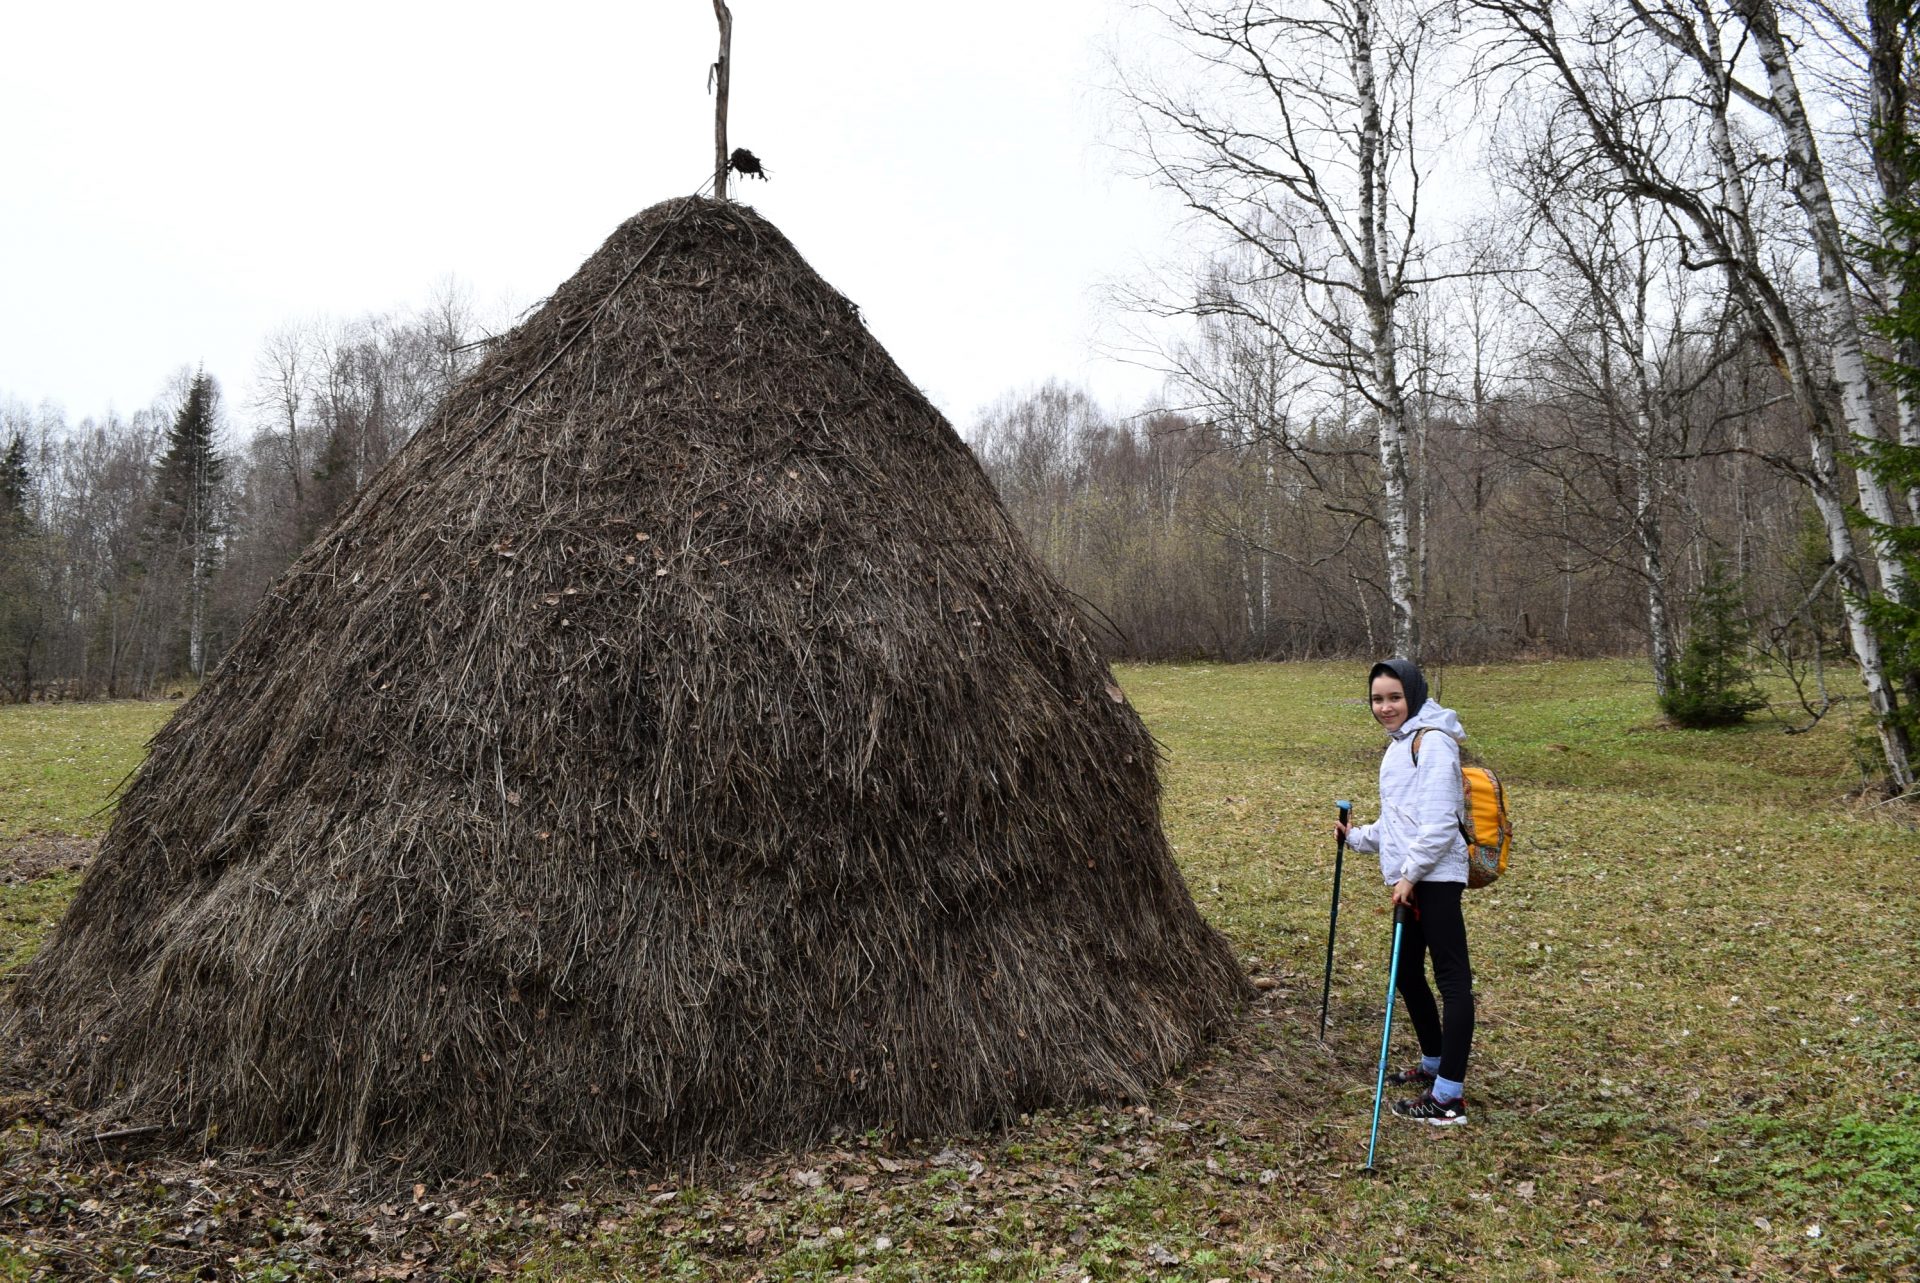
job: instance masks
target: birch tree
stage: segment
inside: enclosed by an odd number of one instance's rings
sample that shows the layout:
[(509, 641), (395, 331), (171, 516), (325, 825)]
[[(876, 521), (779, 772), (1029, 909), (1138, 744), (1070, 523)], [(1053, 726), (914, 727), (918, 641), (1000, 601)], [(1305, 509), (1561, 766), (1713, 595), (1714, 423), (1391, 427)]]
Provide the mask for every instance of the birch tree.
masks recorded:
[[(1426, 61), (1437, 45), (1429, 13), (1414, 0), (1258, 0), (1234, 4), (1164, 0), (1154, 10), (1197, 62), (1199, 74), (1190, 82), (1142, 71), (1130, 72), (1122, 90), (1133, 111), (1146, 168), (1227, 244), (1247, 251), (1252, 265), (1243, 281), (1219, 274), (1188, 299), (1164, 300), (1164, 313), (1200, 317), (1233, 316), (1367, 406), (1380, 491), (1377, 513), (1395, 650), (1419, 655), (1421, 618), (1408, 448), (1415, 429), (1409, 396), (1402, 308), (1410, 296), (1436, 279), (1424, 268), (1420, 192), (1432, 162), (1427, 150)], [(1279, 325), (1242, 290), (1276, 277), (1289, 281), (1301, 301), (1300, 324)]]
[[(1496, 17), (1507, 39), (1501, 54), (1515, 54), (1556, 88), (1558, 120), (1581, 131), (1591, 147), (1585, 160), (1630, 193), (1659, 203), (1687, 237), (1690, 268), (1717, 270), (1751, 322), (1755, 339), (1786, 384), (1805, 430), (1806, 456), (1793, 465), (1822, 519), (1831, 557), (1846, 591), (1848, 631), (1897, 791), (1912, 788), (1911, 748), (1897, 718), (1898, 699), (1865, 608), (1869, 592), (1849, 518), (1848, 496), (1840, 465), (1841, 428), (1828, 401), (1829, 382), (1815, 346), (1791, 303), (1792, 282), (1782, 279), (1781, 246), (1761, 240), (1751, 188), (1763, 158), (1741, 152), (1735, 105), (1742, 102), (1775, 122), (1804, 119), (1804, 109), (1781, 102), (1790, 68), (1768, 71), (1771, 93), (1761, 94), (1738, 76), (1740, 51), (1751, 42), (1763, 48), (1763, 60), (1779, 62), (1754, 24), (1774, 32), (1771, 6), (1759, 0), (1658, 5), (1632, 0), (1628, 19), (1610, 5), (1570, 6), (1550, 0), (1474, 0), (1475, 7)], [(1827, 192), (1810, 139), (1783, 125), (1793, 197), (1812, 224)], [(1851, 329), (1857, 352), (1857, 320), (1848, 297), (1844, 311), (1830, 312), (1847, 288), (1843, 261), (1836, 281), (1829, 281), (1829, 255), (1817, 247), (1822, 293), (1833, 329)], [(1847, 361), (1837, 352), (1830, 371), (1848, 415), (1871, 416), (1848, 386)], [(1868, 477), (1856, 489), (1864, 507), (1878, 483)]]
[(1534, 375), (1534, 395), (1559, 411), (1545, 420), (1564, 424), (1563, 431), (1510, 438), (1517, 452), (1561, 482), (1563, 492), (1576, 493), (1603, 540), (1586, 544), (1586, 555), (1636, 573), (1643, 583), (1649, 648), (1657, 694), (1668, 693), (1674, 657), (1671, 561), (1667, 551), (1668, 493), (1684, 461), (1712, 449), (1711, 428), (1727, 411), (1689, 415), (1689, 401), (1733, 353), (1741, 324), (1722, 293), (1700, 288), (1695, 274), (1682, 268), (1676, 239), (1658, 204), (1620, 191), (1567, 161), (1551, 129), (1541, 137), (1497, 153), (1495, 172), (1521, 203), (1527, 272), (1506, 279), (1512, 306), (1530, 322), (1523, 360)]
[[(1767, 93), (1748, 88), (1735, 76), (1730, 57), (1704, 40), (1717, 35), (1705, 21), (1682, 27), (1670, 3), (1656, 10), (1637, 0), (1634, 7), (1655, 30), (1674, 33), (1704, 73), (1724, 74), (1728, 86), (1778, 126), (1795, 201), (1802, 212), (1818, 264), (1819, 293), (1828, 319), (1829, 359), (1846, 429), (1860, 442), (1871, 443), (1884, 440), (1876, 415), (1859, 311), (1855, 303), (1845, 238), (1826, 177), (1826, 171), (1772, 0), (1731, 0), (1730, 9), (1746, 27), (1765, 73)], [(1859, 506), (1869, 519), (1884, 528), (1895, 522), (1888, 489), (1870, 470), (1857, 469), (1855, 475)], [(1906, 569), (1887, 539), (1875, 538), (1875, 558), (1883, 590), (1898, 595), (1906, 580)]]

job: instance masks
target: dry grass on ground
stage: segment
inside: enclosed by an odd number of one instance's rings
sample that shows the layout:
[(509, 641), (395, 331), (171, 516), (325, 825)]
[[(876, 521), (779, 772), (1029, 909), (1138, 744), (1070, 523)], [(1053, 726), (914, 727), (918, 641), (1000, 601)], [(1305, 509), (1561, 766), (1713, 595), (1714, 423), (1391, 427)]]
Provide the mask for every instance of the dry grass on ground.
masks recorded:
[[(1125, 670), (1121, 680), (1168, 752), (1166, 822), (1196, 898), (1259, 975), (1275, 979), (1230, 1039), (1140, 1111), (1118, 1108), (1033, 1117), (992, 1135), (924, 1139), (849, 1135), (835, 1148), (702, 1172), (593, 1172), (554, 1192), (515, 1188), (510, 1173), (456, 1185), (330, 1189), (309, 1173), (251, 1166), (245, 1155), (156, 1153), (143, 1135), (74, 1148), (58, 1140), (62, 1114), (28, 1083), (0, 1101), (0, 1277), (475, 1278), (1246, 1279), (1422, 1277), (1477, 1279), (1920, 1279), (1920, 982), (1914, 969), (1913, 828), (1843, 794), (1858, 778), (1843, 720), (1791, 738), (1770, 725), (1694, 734), (1658, 725), (1642, 669), (1631, 664), (1549, 664), (1448, 671), (1441, 690), (1512, 787), (1522, 840), (1513, 877), (1469, 901), (1482, 1014), (1465, 1129), (1432, 1132), (1383, 1121), (1381, 1177), (1355, 1173), (1364, 1155), (1387, 945), (1383, 892), (1358, 858), (1349, 864), (1329, 1045), (1314, 1040), (1337, 796), (1371, 816), (1375, 752), (1353, 666), (1150, 666)], [(0, 967), (25, 957), (73, 888), (72, 872), (40, 873), (52, 836), (88, 836), (72, 800), (131, 763), (163, 707), (0, 710), (1, 843), (35, 832), (35, 843), (0, 849), (16, 880), (0, 879)], [(59, 801), (14, 792), (39, 770)]]

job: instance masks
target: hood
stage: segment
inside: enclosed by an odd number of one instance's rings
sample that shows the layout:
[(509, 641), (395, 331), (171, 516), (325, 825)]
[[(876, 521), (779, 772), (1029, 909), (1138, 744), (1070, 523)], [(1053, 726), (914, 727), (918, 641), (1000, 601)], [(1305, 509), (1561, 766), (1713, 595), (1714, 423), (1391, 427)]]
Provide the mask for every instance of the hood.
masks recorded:
[(1396, 740), (1403, 739), (1417, 731), (1427, 729), (1444, 732), (1459, 742), (1465, 740), (1466, 734), (1458, 715), (1452, 710), (1429, 698), (1391, 737)]

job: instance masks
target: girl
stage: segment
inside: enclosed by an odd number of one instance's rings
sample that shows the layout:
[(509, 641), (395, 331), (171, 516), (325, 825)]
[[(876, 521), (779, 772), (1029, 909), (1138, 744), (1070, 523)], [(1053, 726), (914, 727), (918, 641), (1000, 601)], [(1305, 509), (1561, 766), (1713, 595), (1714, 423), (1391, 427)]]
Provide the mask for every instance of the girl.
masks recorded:
[[(1374, 824), (1337, 827), (1353, 851), (1378, 854), (1394, 905), (1412, 906), (1413, 918), (1404, 925), (1396, 985), (1417, 1035), (1422, 1055), (1420, 1064), (1388, 1076), (1396, 1085), (1425, 1087), (1418, 1099), (1394, 1101), (1393, 1110), (1400, 1117), (1441, 1126), (1464, 1124), (1467, 1118), (1463, 1087), (1474, 1026), (1474, 999), (1461, 901), (1468, 877), (1467, 845), (1460, 828), (1463, 802), (1459, 744), (1466, 737), (1456, 713), (1428, 699), (1426, 682), (1415, 663), (1398, 657), (1375, 665), (1368, 676), (1372, 715), (1391, 736), (1378, 775), (1382, 815)], [(1444, 1007), (1444, 1019), (1438, 1011), (1424, 971), (1429, 954)]]

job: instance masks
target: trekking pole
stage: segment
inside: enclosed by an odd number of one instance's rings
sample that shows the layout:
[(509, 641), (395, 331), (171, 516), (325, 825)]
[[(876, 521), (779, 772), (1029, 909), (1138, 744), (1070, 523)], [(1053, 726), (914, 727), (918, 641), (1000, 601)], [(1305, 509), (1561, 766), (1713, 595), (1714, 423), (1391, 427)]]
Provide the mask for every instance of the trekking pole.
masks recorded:
[[(1320, 1041), (1325, 1041), (1329, 999), (1343, 860), (1346, 841), (1344, 834), (1336, 834), (1336, 859), (1331, 906), (1319, 1034)], [(1341, 800), (1336, 803), (1340, 823), (1344, 825), (1350, 822), (1351, 805), (1349, 801)]]
[(1376, 1091), (1367, 1161), (1363, 1171), (1375, 1172), (1374, 1160), (1393, 1016), (1393, 1001), (1403, 929), (1409, 913), (1407, 906), (1397, 904), (1394, 909), (1392, 944), (1381, 1049), (1376, 1080)]

